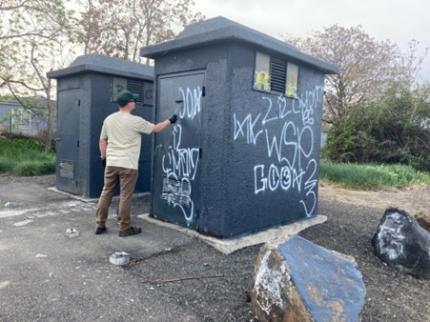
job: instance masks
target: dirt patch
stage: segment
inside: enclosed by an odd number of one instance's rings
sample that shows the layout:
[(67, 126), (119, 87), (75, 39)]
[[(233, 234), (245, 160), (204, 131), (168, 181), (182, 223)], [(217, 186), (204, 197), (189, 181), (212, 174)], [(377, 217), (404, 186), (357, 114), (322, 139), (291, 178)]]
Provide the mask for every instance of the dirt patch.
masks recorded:
[(422, 213), (427, 215), (430, 208), (430, 186), (418, 187), (411, 189), (396, 189), (380, 191), (358, 191), (342, 189), (324, 182), (320, 185), (319, 206), (319, 213), (328, 217), (328, 221), (324, 224), (312, 227), (301, 233), (302, 236), (322, 246), (354, 257), (362, 274), (366, 289), (366, 302), (363, 312), (362, 321), (430, 321), (430, 280), (420, 280), (387, 266), (373, 254), (371, 240), (386, 207), (396, 207), (404, 209), (414, 215)]
[(421, 218), (419, 222), (421, 224), (425, 222), (430, 223), (430, 185), (403, 189), (391, 189), (374, 191), (351, 190), (338, 187), (325, 181), (321, 181), (319, 193), (320, 199), (347, 203), (360, 206), (361, 205), (373, 208), (385, 209), (389, 207), (394, 207), (402, 209), (406, 211), (417, 218)]

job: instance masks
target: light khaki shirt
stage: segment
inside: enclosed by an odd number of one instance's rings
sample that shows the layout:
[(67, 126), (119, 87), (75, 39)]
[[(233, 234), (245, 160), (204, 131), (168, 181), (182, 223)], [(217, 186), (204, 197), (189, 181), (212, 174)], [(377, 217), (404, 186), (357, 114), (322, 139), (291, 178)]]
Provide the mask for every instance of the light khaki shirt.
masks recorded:
[(101, 132), (100, 138), (108, 140), (106, 155), (106, 165), (131, 169), (138, 169), (138, 164), (141, 146), (141, 134), (151, 134), (155, 125), (138, 116), (133, 115), (127, 112), (119, 111), (110, 115), (104, 120)]

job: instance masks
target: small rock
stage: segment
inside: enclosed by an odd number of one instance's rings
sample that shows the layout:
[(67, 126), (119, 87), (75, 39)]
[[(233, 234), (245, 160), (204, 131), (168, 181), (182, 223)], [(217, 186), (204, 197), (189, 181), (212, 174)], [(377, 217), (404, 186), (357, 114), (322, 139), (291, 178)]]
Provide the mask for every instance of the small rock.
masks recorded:
[(9, 281), (0, 281), (0, 289), (5, 288), (11, 284), (11, 282)]
[(30, 219), (28, 219), (26, 220), (14, 223), (13, 225), (17, 227), (25, 226), (26, 225), (34, 221)]
[(372, 239), (372, 244), (374, 249), (375, 255), (385, 263), (415, 277), (429, 279), (430, 277), (430, 233), (420, 226), (417, 222), (414, 217), (410, 216), (406, 211), (395, 208), (388, 208), (385, 212), (375, 234)]
[(68, 228), (66, 231), (66, 235), (70, 238), (74, 238), (79, 236), (80, 235), (78, 230), (74, 228)]
[(53, 278), (54, 277), (54, 273), (52, 272), (50, 272), (49, 275), (50, 278)]
[(121, 266), (127, 265), (129, 263), (130, 259), (130, 255), (127, 253), (123, 251), (121, 252), (116, 252), (112, 254), (109, 258), (109, 262), (114, 265)]
[(251, 294), (252, 306), (256, 319), (261, 322), (292, 321), (308, 322), (315, 321), (360, 321), (360, 315), (365, 303), (365, 287), (362, 279), (362, 275), (357, 269), (357, 264), (348, 257), (333, 251), (328, 250), (298, 236), (295, 236), (274, 248), (267, 246), (263, 247), (258, 256), (254, 279), (254, 286)]
[(47, 258), (48, 256), (49, 255), (39, 253), (34, 256), (37, 258)]
[(17, 203), (13, 202), (7, 202), (3, 205), (7, 208), (15, 208), (19, 205)]

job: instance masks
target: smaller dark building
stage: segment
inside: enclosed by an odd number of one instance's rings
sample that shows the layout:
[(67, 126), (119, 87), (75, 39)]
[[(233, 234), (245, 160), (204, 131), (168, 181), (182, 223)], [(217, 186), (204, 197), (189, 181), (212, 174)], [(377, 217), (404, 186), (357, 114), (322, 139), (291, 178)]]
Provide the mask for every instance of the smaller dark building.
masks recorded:
[[(101, 55), (92, 54), (78, 57), (68, 68), (48, 73), (48, 77), (57, 79), (57, 130), (56, 140), (57, 160), (56, 185), (58, 189), (91, 198), (98, 197), (103, 186), (104, 170), (100, 159), (99, 146), (99, 137), (104, 118), (119, 109), (116, 100), (117, 94), (125, 88), (141, 95), (134, 114), (141, 116), (150, 121), (152, 120), (153, 92), (153, 68), (146, 65), (134, 63), (120, 59), (106, 57)], [(142, 152), (139, 165), (139, 178), (136, 188), (136, 192), (150, 192), (151, 150), (151, 137), (143, 135), (142, 144)]]
[(222, 17), (218, 17), (188, 26), (176, 39), (141, 49), (141, 55), (155, 60), (156, 103), (155, 122), (162, 120), (177, 112), (180, 119), (175, 126), (155, 137), (152, 192), (152, 216), (186, 226), (214, 236), (227, 237), (259, 231), (277, 225), (285, 224), (315, 216), (317, 212), (319, 164), (324, 75), (336, 72), (336, 67), (303, 53), (290, 45)]

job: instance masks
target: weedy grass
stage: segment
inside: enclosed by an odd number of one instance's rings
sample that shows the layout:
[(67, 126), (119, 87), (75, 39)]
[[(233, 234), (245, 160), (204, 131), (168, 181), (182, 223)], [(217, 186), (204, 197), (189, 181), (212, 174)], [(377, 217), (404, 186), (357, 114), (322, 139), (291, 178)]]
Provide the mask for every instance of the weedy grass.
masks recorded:
[(394, 164), (365, 164), (343, 163), (337, 163), (322, 160), (320, 167), (320, 178), (333, 182), (347, 188), (367, 190), (373, 190), (381, 188), (394, 187), (401, 188), (416, 185), (430, 183), (430, 173), (419, 171), (410, 166)]
[(44, 143), (37, 139), (25, 138), (0, 138), (0, 172), (7, 172), (14, 175), (21, 176), (31, 176), (55, 173), (56, 167), (56, 157), (54, 151), (46, 151)]

